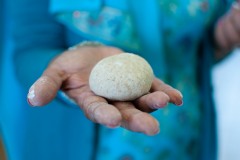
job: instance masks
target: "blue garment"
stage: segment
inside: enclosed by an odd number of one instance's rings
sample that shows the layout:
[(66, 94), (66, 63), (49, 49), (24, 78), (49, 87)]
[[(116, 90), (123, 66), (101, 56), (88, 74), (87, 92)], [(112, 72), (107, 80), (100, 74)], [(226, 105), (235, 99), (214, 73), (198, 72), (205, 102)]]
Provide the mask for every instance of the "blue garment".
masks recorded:
[[(1, 74), (0, 81), (0, 87), (2, 87), (3, 82), (2, 77), (3, 73), (2, 75), (3, 67), (2, 63), (3, 61), (3, 45), (4, 47), (3, 43), (4, 41), (3, 36), (0, 36), (0, 66), (1, 64), (0, 69), (0, 76)], [(4, 32), (3, 27), (3, 14), (4, 16), (3, 7), (3, 2), (4, 1), (0, 0), (0, 8), (1, 6), (0, 11), (1, 9), (0, 16), (1, 16), (0, 19), (0, 35), (3, 35)], [(1, 117), (2, 117), (1, 114), (2, 113), (0, 109), (0, 140), (2, 139), (1, 136), (1, 129), (2, 131), (1, 127), (2, 125), (1, 122), (2, 124)], [(0, 93), (0, 97), (3, 97), (3, 93), (1, 89)], [(0, 98), (0, 106), (2, 106), (2, 102)]]
[[(4, 34), (3, 25), (4, 21), (3, 23), (3, 14), (4, 16), (3, 12), (4, 14), (3, 9), (3, 1), (1, 0), (0, 3), (1, 9), (0, 16), (1, 14), (0, 21), (0, 35), (3, 35)], [(1, 65), (0, 70), (1, 68), (0, 73), (3, 73), (2, 72), (2, 66), (3, 52), (3, 45), (4, 39), (3, 41), (3, 36), (0, 36), (0, 63)], [(2, 85), (2, 77), (0, 77), (0, 85)], [(0, 97), (2, 97), (2, 92), (0, 92)], [(1, 76), (2, 74), (0, 74)]]
[[(118, 1), (104, 0), (84, 0), (80, 2), (72, 0), (54, 0), (50, 1), (44, 0), (37, 2), (33, 0), (9, 0), (11, 17), (13, 17), (14, 62), (16, 75), (23, 88), (19, 89), (25, 102), (11, 105), (20, 107), (18, 115), (22, 130), (14, 145), (11, 140), (7, 141), (10, 147), (9, 154), (15, 155), (16, 151), (10, 148), (20, 148), (18, 152), (12, 159), (26, 160), (69, 159), (80, 159), (87, 160), (94, 157), (99, 160), (114, 159), (125, 159), (130, 158), (140, 160), (145, 159), (149, 160), (162, 159), (174, 160), (179, 159), (208, 159), (213, 160), (215, 156), (215, 148), (214, 117), (209, 117), (214, 114), (212, 103), (208, 106), (213, 110), (207, 115), (203, 111), (202, 98), (199, 91), (200, 87), (197, 77), (198, 71), (199, 46), (210, 36), (207, 32), (224, 10), (222, 3), (216, 0), (207, 1), (197, 0), (193, 1), (189, 0), (180, 1), (174, 0), (143, 0), (139, 1), (127, 0)], [(184, 106), (180, 108), (170, 105), (164, 109), (158, 111), (152, 114), (161, 122), (161, 133), (153, 137), (149, 137), (142, 134), (130, 132), (121, 128), (112, 130), (95, 124), (86, 119), (80, 110), (68, 107), (58, 99), (43, 108), (30, 108), (25, 101), (25, 96), (29, 87), (40, 75), (51, 59), (69, 47), (84, 40), (98, 40), (108, 45), (119, 47), (127, 51), (135, 52), (146, 58), (153, 67), (155, 75), (182, 91), (184, 96)], [(211, 50), (212, 46), (208, 43), (206, 56), (203, 60), (204, 71), (210, 70), (211, 61), (205, 64), (213, 54)], [(204, 93), (209, 92), (210, 82), (208, 78), (201, 81), (207, 82), (207, 88)], [(210, 135), (210, 139), (201, 139), (202, 135)], [(209, 122), (202, 123), (207, 116)], [(212, 124), (206, 128), (207, 123)], [(210, 100), (212, 95), (207, 95)]]

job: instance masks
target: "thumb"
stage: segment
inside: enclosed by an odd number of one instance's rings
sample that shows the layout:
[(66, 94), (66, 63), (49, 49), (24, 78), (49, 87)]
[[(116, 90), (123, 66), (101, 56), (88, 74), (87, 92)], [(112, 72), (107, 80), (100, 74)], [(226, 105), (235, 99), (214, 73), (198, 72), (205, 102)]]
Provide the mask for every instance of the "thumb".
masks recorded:
[(42, 106), (47, 104), (56, 97), (56, 95), (58, 91), (61, 87), (62, 83), (64, 80), (64, 74), (59, 71), (59, 70), (51, 68), (48, 68), (43, 74), (30, 88), (28, 93), (27, 98), (28, 101), (31, 106)]

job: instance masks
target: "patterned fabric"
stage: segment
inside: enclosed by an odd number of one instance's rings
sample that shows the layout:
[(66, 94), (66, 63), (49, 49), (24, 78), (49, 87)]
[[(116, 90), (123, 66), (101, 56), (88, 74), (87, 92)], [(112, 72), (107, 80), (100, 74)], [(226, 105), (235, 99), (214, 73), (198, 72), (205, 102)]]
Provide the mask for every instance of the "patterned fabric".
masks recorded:
[(137, 39), (135, 30), (133, 28), (133, 24), (130, 16), (126, 13), (122, 12), (118, 9), (106, 6), (105, 6), (99, 11), (91, 11), (93, 12), (85, 11), (81, 11), (77, 10), (72, 12), (67, 13), (63, 12), (57, 14), (58, 19), (70, 27), (86, 37), (91, 39), (93, 38), (98, 39), (101, 41), (110, 42), (116, 45), (121, 46), (127, 48), (138, 49), (139, 47), (138, 39)]
[(218, 0), (185, 0), (181, 1), (177, 0), (153, 0), (151, 1), (133, 1), (125, 2), (125, 8), (118, 7), (117, 2), (111, 3), (111, 1), (99, 1), (102, 7), (89, 10), (85, 10), (55, 11), (54, 13), (59, 20), (72, 29), (81, 36), (90, 39), (99, 40), (105, 43), (113, 45), (136, 52), (147, 59), (153, 67), (154, 71), (156, 75), (180, 90), (184, 96), (184, 105), (179, 108), (171, 105), (152, 114), (159, 120), (161, 127), (161, 131), (158, 135), (151, 137), (136, 133), (133, 133), (121, 128), (112, 130), (102, 127), (100, 128), (99, 143), (97, 150), (97, 160), (116, 159), (128, 160), (132, 159), (143, 160), (181, 160), (200, 159), (204, 157), (201, 153), (201, 136), (202, 132), (201, 127), (204, 117), (201, 106), (199, 91), (199, 86), (197, 77), (198, 55), (199, 45), (205, 34), (211, 25), (213, 25), (221, 5)]

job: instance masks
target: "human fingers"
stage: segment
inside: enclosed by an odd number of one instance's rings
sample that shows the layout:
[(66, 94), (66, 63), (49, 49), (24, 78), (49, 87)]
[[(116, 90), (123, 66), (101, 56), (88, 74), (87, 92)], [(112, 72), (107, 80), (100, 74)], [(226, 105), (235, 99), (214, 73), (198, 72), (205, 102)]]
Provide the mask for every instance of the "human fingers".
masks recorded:
[(238, 45), (239, 47), (240, 43), (240, 0), (239, 0), (235, 2), (234, 2), (232, 6), (232, 14), (231, 19), (233, 27), (236, 33), (236, 38), (234, 39), (235, 45)]
[(63, 72), (56, 68), (50, 67), (48, 68), (47, 68), (43, 74), (30, 88), (28, 94), (27, 99), (30, 105), (35, 106), (41, 106), (45, 105), (55, 98), (56, 95), (61, 86), (63, 81), (65, 80), (67, 75)]
[(234, 2), (231, 8), (231, 10), (218, 21), (216, 31), (216, 39), (218, 42), (218, 47), (225, 50), (230, 50), (236, 45), (240, 43), (240, 9), (236, 9), (238, 8), (235, 6), (239, 6), (239, 2)]
[(170, 100), (170, 97), (165, 93), (161, 91), (155, 91), (157, 92), (153, 92), (142, 96), (134, 101), (135, 106), (142, 111), (147, 112), (151, 112), (155, 110), (163, 107), (167, 105)]
[(121, 120), (122, 118), (120, 112), (113, 105), (109, 104), (108, 104), (107, 100), (102, 97), (96, 95), (91, 91), (87, 85), (85, 85), (80, 88), (74, 89), (65, 92), (70, 96), (68, 97), (72, 98), (78, 104), (88, 119), (92, 121), (106, 126), (110, 128), (114, 128), (120, 126)]
[(154, 135), (158, 133), (159, 133), (160, 129), (159, 128), (159, 124), (157, 120), (149, 114), (145, 112), (143, 112), (137, 109), (136, 108), (131, 102), (113, 102), (113, 105), (117, 107), (117, 109), (121, 112), (122, 118), (122, 119), (121, 125), (122, 127), (132, 131), (137, 132), (143, 133), (147, 135)]
[(164, 82), (157, 78), (154, 78), (154, 80), (151, 88), (151, 92), (159, 91), (163, 92), (167, 95), (168, 95), (170, 99), (169, 102), (170, 102), (178, 106), (181, 106), (183, 103), (183, 97), (181, 93), (181, 92), (174, 88), (169, 85), (165, 84)]
[(227, 39), (225, 41), (226, 47), (230, 49), (234, 47), (237, 43), (240, 43), (240, 11), (235, 10), (237, 9), (232, 9), (230, 13), (229, 14), (225, 16), (225, 21), (224, 19), (222, 23), (220, 23), (220, 29), (222, 29), (218, 32), (222, 32), (222, 38), (223, 38)]

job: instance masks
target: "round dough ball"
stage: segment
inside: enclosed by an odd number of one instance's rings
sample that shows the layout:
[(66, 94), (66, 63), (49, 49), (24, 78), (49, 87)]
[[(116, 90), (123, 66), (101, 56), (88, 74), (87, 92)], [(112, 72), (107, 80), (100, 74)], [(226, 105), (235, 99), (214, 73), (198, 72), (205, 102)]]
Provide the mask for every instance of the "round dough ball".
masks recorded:
[(103, 59), (96, 64), (92, 70), (90, 74), (89, 83), (91, 89), (95, 94), (106, 98), (111, 100), (124, 101), (128, 101), (133, 100), (149, 92), (154, 78), (153, 71), (151, 67), (146, 60), (139, 56), (131, 53), (123, 53), (117, 55), (111, 56)]

